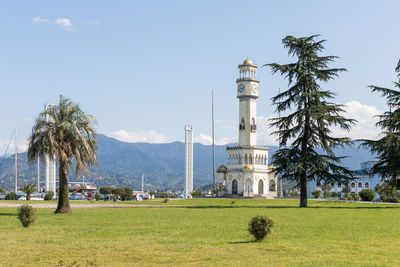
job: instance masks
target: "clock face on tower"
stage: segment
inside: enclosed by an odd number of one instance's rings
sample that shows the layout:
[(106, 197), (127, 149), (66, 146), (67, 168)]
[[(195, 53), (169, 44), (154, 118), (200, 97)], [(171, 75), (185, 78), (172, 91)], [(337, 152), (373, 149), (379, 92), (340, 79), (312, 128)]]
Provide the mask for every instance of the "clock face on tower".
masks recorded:
[(258, 85), (256, 84), (254, 84), (252, 88), (252, 91), (254, 94), (257, 93), (258, 89)]
[(239, 93), (243, 93), (245, 89), (245, 88), (244, 84), (239, 84), (238, 89)]

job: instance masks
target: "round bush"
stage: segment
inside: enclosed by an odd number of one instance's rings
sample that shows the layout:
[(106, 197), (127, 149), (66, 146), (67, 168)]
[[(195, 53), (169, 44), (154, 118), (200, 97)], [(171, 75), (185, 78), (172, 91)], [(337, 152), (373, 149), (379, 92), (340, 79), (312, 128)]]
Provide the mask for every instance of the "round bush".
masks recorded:
[(6, 195), (6, 200), (17, 200), (18, 198), (15, 192), (11, 192)]
[(30, 206), (26, 204), (24, 204), (18, 208), (18, 212), (17, 214), (19, 219), (24, 227), (28, 227), (34, 223), (36, 219), (35, 212), (32, 206)]
[(399, 203), (400, 201), (400, 199), (396, 197), (388, 197), (386, 201), (387, 202), (395, 203)]
[(354, 201), (359, 201), (360, 200), (360, 196), (357, 194), (353, 196)]
[(253, 235), (256, 241), (260, 241), (264, 239), (266, 236), (270, 234), (274, 225), (274, 223), (272, 220), (265, 216), (256, 216), (251, 219), (248, 225), (248, 229), (249, 233)]
[(54, 192), (52, 191), (46, 191), (44, 198), (44, 200), (52, 200), (54, 196)]
[(375, 198), (375, 194), (374, 190), (370, 189), (364, 189), (359, 192), (359, 195), (363, 201), (373, 201)]
[(319, 199), (321, 195), (321, 191), (320, 190), (316, 190), (312, 192), (312, 195), (315, 197), (313, 198)]

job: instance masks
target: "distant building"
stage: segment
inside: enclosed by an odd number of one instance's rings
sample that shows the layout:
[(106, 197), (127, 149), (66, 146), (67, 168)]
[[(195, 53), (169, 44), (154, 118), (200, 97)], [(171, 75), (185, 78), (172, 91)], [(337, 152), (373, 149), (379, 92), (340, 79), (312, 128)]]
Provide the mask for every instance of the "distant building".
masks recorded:
[[(366, 189), (374, 189), (376, 185), (382, 183), (381, 177), (377, 175), (371, 176), (370, 171), (372, 167), (376, 162), (374, 161), (368, 161), (360, 164), (362, 169), (355, 171), (355, 179), (348, 182), (350, 188), (352, 193), (358, 194), (361, 190)], [(331, 188), (330, 192), (334, 192), (338, 193), (338, 198), (343, 196), (342, 190), (345, 185), (344, 183), (337, 182), (333, 182), (330, 184)], [(322, 186), (323, 181), (313, 181), (309, 183), (309, 188), (308, 193), (309, 197), (312, 197), (312, 191), (319, 190), (322, 192), (321, 184)]]
[(239, 67), (239, 77), (236, 81), (237, 85), (237, 97), (239, 100), (239, 112), (238, 125), (239, 145), (226, 148), (227, 152), (227, 166), (222, 165), (217, 169), (218, 184), (226, 186), (226, 190), (225, 194), (229, 196), (272, 198), (277, 196), (277, 179), (272, 166), (268, 166), (268, 146), (257, 146), (257, 130), (256, 101), (259, 95), (259, 81), (256, 77), (257, 66), (248, 57)]

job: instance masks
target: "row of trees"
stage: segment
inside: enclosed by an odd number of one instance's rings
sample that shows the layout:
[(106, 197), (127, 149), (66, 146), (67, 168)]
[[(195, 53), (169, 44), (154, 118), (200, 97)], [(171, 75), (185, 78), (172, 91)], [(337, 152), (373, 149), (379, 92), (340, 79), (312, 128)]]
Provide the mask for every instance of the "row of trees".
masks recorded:
[[(330, 101), (334, 98), (335, 94), (331, 91), (322, 89), (322, 85), (335, 78), (346, 69), (342, 68), (329, 68), (328, 64), (336, 60), (337, 56), (320, 56), (324, 49), (325, 40), (317, 40), (318, 34), (308, 37), (299, 37), (287, 36), (282, 41), (284, 47), (288, 49), (288, 55), (296, 57), (296, 62), (282, 65), (277, 63), (272, 63), (264, 65), (270, 67), (273, 74), (280, 73), (288, 82), (288, 89), (272, 98), (272, 102), (276, 107), (276, 112), (285, 115), (272, 119), (271, 126), (278, 128), (273, 134), (278, 136), (280, 148), (272, 157), (272, 164), (276, 167), (276, 171), (282, 179), (295, 182), (300, 188), (300, 207), (307, 207), (307, 183), (314, 180), (323, 180), (327, 182), (343, 182), (353, 179), (354, 172), (340, 165), (342, 157), (336, 156), (333, 150), (336, 147), (354, 143), (349, 137), (337, 137), (332, 134), (333, 125), (349, 132), (356, 121), (343, 116), (345, 113), (344, 106)], [(377, 174), (399, 188), (400, 162), (400, 91), (371, 85), (369, 88), (374, 92), (380, 93), (387, 98), (390, 110), (379, 116), (377, 126), (382, 129), (380, 140), (362, 140), (362, 145), (368, 148), (377, 155), (378, 162), (372, 167), (371, 174)], [(395, 88), (400, 89), (400, 60), (395, 70), (399, 73), (399, 82), (394, 82)]]
[(101, 194), (111, 196), (114, 200), (119, 199), (123, 201), (127, 201), (132, 200), (133, 196), (133, 191), (131, 188), (125, 187), (118, 187), (104, 186), (106, 187), (101, 187), (99, 191), (100, 191)]

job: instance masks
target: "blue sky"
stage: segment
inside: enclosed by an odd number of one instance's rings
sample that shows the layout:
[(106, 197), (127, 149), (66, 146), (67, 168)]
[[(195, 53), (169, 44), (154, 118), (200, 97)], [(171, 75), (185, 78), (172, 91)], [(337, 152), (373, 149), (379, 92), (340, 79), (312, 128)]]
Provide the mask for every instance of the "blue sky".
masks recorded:
[[(2, 150), (17, 126), (22, 150), (26, 144), (34, 119), (46, 103), (57, 103), (60, 93), (79, 103), (85, 111), (98, 117), (98, 132), (127, 141), (167, 142), (184, 139), (184, 123), (193, 123), (196, 141), (206, 143), (210, 142), (211, 126), (210, 98), (212, 89), (215, 97), (216, 139), (219, 144), (235, 141), (237, 134), (238, 105), (235, 80), (238, 75), (237, 67), (247, 56), (260, 66), (271, 62), (286, 63), (291, 61), (280, 42), (286, 35), (305, 36), (320, 33), (326, 41), (326, 54), (341, 57), (332, 66), (346, 67), (349, 71), (323, 87), (338, 93), (335, 101), (347, 105), (350, 116), (360, 121), (350, 135), (355, 138), (363, 137), (374, 138), (378, 132), (373, 125), (372, 117), (385, 109), (385, 100), (365, 87), (370, 84), (390, 86), (396, 78), (394, 67), (400, 57), (399, 47), (400, 41), (398, 13), (400, 1), (1, 1), (0, 6), (0, 32), (1, 112), (0, 150)], [(263, 144), (274, 144), (266, 121), (275, 113), (269, 98), (288, 85), (279, 75), (272, 76), (268, 68), (259, 68), (260, 90), (258, 109), (259, 141)]]

